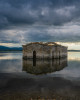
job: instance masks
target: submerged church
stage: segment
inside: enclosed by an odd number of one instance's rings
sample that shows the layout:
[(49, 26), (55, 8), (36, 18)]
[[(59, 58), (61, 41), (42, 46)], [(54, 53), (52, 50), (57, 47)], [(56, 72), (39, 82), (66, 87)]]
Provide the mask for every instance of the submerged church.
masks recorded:
[(41, 42), (33, 42), (29, 43), (25, 45), (23, 45), (23, 59), (52, 59), (59, 58), (57, 59), (67, 57), (67, 47), (60, 45), (54, 42), (45, 42), (47, 43)]

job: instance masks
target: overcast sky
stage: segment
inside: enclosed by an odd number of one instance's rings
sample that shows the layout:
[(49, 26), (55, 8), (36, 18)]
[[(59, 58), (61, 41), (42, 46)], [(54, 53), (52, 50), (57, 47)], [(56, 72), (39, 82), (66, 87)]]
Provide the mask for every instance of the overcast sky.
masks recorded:
[(68, 43), (70, 46), (70, 43), (76, 44), (77, 45), (78, 43), (78, 49), (80, 49), (79, 45), (80, 43), (80, 0), (0, 0), (0, 45), (2, 45), (7, 43), (8, 45), (10, 44), (19, 45), (23, 44), (27, 42), (36, 41), (48, 41)]

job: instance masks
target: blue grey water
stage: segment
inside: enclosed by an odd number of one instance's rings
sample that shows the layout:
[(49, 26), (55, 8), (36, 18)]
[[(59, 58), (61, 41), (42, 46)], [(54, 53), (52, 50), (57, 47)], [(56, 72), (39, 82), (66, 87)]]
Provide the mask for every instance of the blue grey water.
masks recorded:
[(80, 95), (79, 97), (80, 91), (80, 52), (68, 52), (68, 57), (65, 59), (56, 60), (50, 61), (37, 61), (34, 64), (32, 60), (28, 61), (24, 61), (22, 58), (22, 52), (7, 52), (5, 53), (0, 53), (0, 100), (18, 100), (16, 99), (23, 100), (36, 100), (41, 99), (39, 100), (45, 99), (45, 100), (49, 99), (62, 100), (80, 100)]

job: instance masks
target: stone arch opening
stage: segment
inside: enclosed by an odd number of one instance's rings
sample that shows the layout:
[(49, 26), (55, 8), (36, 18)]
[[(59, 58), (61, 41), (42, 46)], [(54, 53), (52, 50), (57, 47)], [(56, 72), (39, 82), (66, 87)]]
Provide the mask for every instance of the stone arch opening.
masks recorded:
[(36, 51), (34, 49), (33, 54), (33, 59), (36, 59)]
[(33, 66), (36, 66), (36, 51), (34, 49), (33, 54)]

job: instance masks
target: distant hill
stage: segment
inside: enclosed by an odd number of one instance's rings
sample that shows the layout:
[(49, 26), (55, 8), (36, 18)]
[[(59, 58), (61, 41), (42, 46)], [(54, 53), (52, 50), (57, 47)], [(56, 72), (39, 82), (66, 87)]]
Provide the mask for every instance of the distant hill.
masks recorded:
[[(0, 51), (22, 51), (22, 47), (12, 47), (0, 46)], [(68, 52), (80, 52), (80, 50), (68, 50)]]
[(22, 51), (22, 47), (12, 47), (0, 46), (0, 51)]
[(80, 50), (68, 50), (68, 52), (80, 52)]

